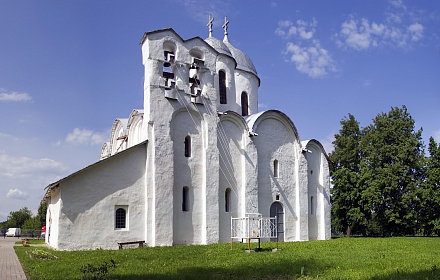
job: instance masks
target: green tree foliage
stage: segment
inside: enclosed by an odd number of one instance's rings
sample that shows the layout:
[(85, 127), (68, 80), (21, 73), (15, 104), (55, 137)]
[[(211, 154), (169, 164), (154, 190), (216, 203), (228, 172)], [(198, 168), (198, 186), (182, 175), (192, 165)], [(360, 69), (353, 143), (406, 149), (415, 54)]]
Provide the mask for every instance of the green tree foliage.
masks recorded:
[(436, 142), (432, 136), (430, 138), (428, 149), (430, 156), (426, 162), (426, 169), (424, 182), (421, 196), (420, 218), (422, 226), (422, 230), (425, 235), (440, 235), (440, 211), (439, 213), (440, 205), (440, 146)]
[(38, 216), (36, 216), (31, 218), (30, 218), (25, 221), (21, 227), (23, 229), (36, 230), (40, 230), (41, 228), (41, 224), (39, 219)]
[(362, 190), (359, 184), (359, 179), (361, 156), (360, 144), (361, 138), (361, 132), (358, 123), (353, 115), (349, 114), (348, 118), (344, 118), (341, 122), (342, 127), (338, 134), (335, 135), (334, 146), (334, 150), (329, 156), (332, 163), (330, 170), (333, 181), (332, 196), (332, 215), (333, 225), (337, 231), (345, 231), (348, 238), (351, 234), (352, 230), (361, 231), (366, 224), (366, 218), (364, 214), (361, 197)]
[(42, 227), (44, 225), (46, 225), (46, 221), (47, 205), (46, 203), (42, 201), (38, 209), (38, 213), (36, 217), (38, 218), (39, 222), (39, 226)]
[(373, 120), (373, 124), (364, 129), (364, 134), (361, 144), (363, 155), (361, 166), (361, 183), (367, 187), (362, 195), (365, 201), (369, 201), (367, 209), (372, 216), (370, 220), (378, 226), (378, 233), (382, 235), (391, 235), (414, 234), (416, 227), (418, 202), (417, 195), (423, 173), (424, 161), (424, 148), (421, 129), (416, 131), (414, 126), (415, 122), (404, 105), (402, 108), (392, 108), (390, 112), (380, 114)]
[(32, 217), (32, 213), (26, 206), (18, 211), (16, 211), (10, 212), (10, 213), (7, 219), (7, 227), (10, 228), (21, 228), (26, 220), (31, 218)]
[[(421, 219), (423, 196), (429, 196), (430, 192), (425, 192), (421, 186), (424, 181), (425, 169), (425, 163), (424, 146), (422, 140), (422, 130), (415, 130), (415, 122), (408, 112), (406, 106), (394, 107), (387, 113), (380, 113), (367, 128), (359, 130), (359, 125), (352, 115), (340, 121), (342, 126), (339, 134), (335, 135), (334, 152), (330, 155), (333, 165), (331, 172), (334, 187), (332, 191), (333, 215), (340, 227), (346, 227), (348, 235), (351, 228), (357, 233), (368, 235), (404, 235), (416, 233), (420, 227)], [(438, 224), (440, 230), (440, 218)]]

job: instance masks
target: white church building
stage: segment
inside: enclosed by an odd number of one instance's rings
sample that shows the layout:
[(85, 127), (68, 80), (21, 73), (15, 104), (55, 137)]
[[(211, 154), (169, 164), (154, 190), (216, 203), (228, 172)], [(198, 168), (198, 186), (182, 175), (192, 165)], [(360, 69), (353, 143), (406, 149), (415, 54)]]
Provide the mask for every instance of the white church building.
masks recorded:
[(260, 79), (252, 62), (244, 52), (234, 47), (228, 40), (227, 21), (224, 26), (224, 39), (220, 40), (212, 36), (212, 19), (209, 20), (209, 38), (182, 39), (172, 28), (147, 32), (141, 38), (142, 60), (145, 69), (144, 84), (144, 108), (133, 110), (128, 118), (119, 118), (114, 121), (109, 142), (103, 144), (99, 161), (47, 186), (44, 199), (47, 203), (46, 243), (57, 250), (106, 249), (118, 249), (118, 242), (144, 240), (148, 246), (168, 246), (180, 244), (209, 244), (231, 241), (231, 218), (243, 217), (248, 213), (259, 213), (264, 217), (277, 217), (277, 232), (280, 241), (324, 240), (331, 238), (330, 219), (330, 182), (328, 158), (321, 144), (316, 140), (301, 141), (295, 125), (288, 116), (277, 110), (258, 111), (258, 94)]

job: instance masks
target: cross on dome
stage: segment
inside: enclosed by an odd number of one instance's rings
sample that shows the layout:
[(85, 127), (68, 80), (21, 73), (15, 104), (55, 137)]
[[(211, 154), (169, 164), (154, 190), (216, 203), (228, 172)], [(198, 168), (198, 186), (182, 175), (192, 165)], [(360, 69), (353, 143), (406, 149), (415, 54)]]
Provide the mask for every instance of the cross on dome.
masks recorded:
[(225, 38), (223, 39), (227, 41), (228, 39), (228, 30), (227, 32), (229, 21), (227, 19), (226, 15), (225, 17), (225, 21), (223, 25), (222, 26), (223, 30), (224, 28), (224, 32)]
[(210, 13), (209, 18), (209, 20), (207, 26), (209, 29), (209, 37), (212, 37), (212, 28), (214, 19), (211, 15)]

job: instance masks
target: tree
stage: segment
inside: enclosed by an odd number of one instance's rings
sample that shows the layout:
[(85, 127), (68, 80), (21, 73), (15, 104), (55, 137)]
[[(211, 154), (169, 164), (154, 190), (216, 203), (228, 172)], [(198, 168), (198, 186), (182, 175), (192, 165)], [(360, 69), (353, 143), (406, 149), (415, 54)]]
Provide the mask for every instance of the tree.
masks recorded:
[(42, 201), (39, 206), (38, 211), (37, 217), (39, 221), (40, 228), (44, 225), (46, 225), (46, 221), (47, 205), (46, 203)]
[(420, 217), (422, 230), (424, 235), (429, 235), (433, 234), (440, 235), (440, 212), (437, 210), (440, 209), (440, 146), (436, 142), (433, 137), (430, 137), (428, 149), (430, 156), (426, 162), (426, 167), (425, 178), (421, 195)]
[(18, 211), (16, 211), (10, 212), (10, 213), (7, 219), (7, 227), (10, 228), (21, 228), (26, 220), (31, 218), (32, 217), (32, 213), (26, 206)]
[(359, 178), (361, 158), (360, 142), (361, 140), (361, 132), (358, 123), (353, 115), (349, 114), (348, 118), (344, 118), (341, 122), (342, 127), (338, 134), (335, 135), (334, 146), (334, 150), (329, 156), (332, 163), (330, 169), (333, 186), (331, 190), (332, 194), (332, 219), (338, 230), (346, 230), (346, 236), (349, 238), (352, 232), (357, 227), (360, 232), (366, 224), (366, 218), (364, 209), (361, 198), (362, 190), (359, 184)]
[(41, 224), (39, 219), (38, 216), (36, 216), (31, 218), (30, 218), (25, 221), (21, 227), (22, 229), (35, 230), (40, 230), (41, 228)]
[(377, 230), (383, 235), (396, 235), (414, 234), (416, 230), (418, 201), (417, 195), (424, 169), (424, 147), (421, 136), (422, 129), (416, 131), (414, 127), (415, 122), (408, 112), (406, 106), (401, 108), (393, 107), (390, 112), (380, 114), (373, 120), (373, 124), (364, 129), (364, 135), (361, 142), (361, 148), (363, 152), (363, 157), (361, 163), (360, 184), (366, 185), (362, 199), (369, 202), (366, 209), (371, 215), (370, 222), (377, 226)]

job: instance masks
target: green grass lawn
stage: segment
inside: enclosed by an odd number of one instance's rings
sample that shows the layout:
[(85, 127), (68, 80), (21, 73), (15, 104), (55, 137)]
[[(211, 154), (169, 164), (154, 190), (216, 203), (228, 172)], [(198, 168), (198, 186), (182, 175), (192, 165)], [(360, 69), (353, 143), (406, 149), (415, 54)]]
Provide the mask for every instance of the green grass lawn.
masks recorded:
[[(234, 243), (232, 251), (227, 243), (202, 246), (183, 246), (129, 249), (111, 251), (107, 250), (79, 251), (68, 252), (64, 251), (55, 251), (40, 247), (15, 247), (16, 252), (29, 279), (91, 279), (94, 274), (82, 272), (90, 263), (89, 272), (95, 268), (108, 269), (107, 279), (277, 279), (435, 279), (440, 279), (440, 238), (407, 237), (397, 238), (340, 238), (327, 241), (319, 241), (279, 243), (280, 251), (272, 253), (271, 249), (275, 247), (275, 243), (261, 243), (263, 251), (255, 253), (246, 253), (247, 244)], [(111, 264), (111, 260), (115, 261), (116, 267), (110, 267), (104, 263)]]

